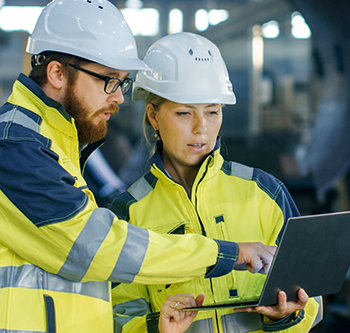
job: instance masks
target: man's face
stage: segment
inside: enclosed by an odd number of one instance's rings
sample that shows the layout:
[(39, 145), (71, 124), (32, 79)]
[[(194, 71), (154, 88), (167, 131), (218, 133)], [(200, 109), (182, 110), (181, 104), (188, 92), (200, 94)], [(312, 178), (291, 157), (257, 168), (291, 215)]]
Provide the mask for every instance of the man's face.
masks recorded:
[[(69, 80), (62, 102), (63, 105), (68, 114), (74, 118), (78, 132), (79, 142), (84, 144), (96, 142), (104, 137), (107, 132), (107, 125), (110, 115), (118, 112), (119, 108), (118, 104), (123, 103), (124, 98), (119, 87), (115, 93), (109, 95), (104, 92), (104, 81), (94, 77), (86, 73), (79, 71), (75, 81)], [(122, 79), (128, 75), (128, 72), (113, 69), (97, 64), (89, 64), (82, 67), (103, 75), (121, 78)]]

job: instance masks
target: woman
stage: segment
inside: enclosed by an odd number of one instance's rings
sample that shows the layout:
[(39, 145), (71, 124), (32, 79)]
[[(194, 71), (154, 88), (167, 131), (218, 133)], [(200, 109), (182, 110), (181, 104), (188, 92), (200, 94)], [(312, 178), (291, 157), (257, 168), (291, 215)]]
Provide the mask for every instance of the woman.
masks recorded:
[[(214, 239), (231, 240), (238, 242), (260, 242), (271, 246), (278, 244), (280, 232), (288, 218), (299, 214), (297, 209), (285, 186), (272, 176), (262, 171), (236, 163), (225, 161), (220, 154), (220, 140), (218, 136), (222, 121), (222, 104), (235, 104), (236, 100), (225, 64), (217, 47), (204, 37), (189, 33), (180, 33), (164, 37), (150, 47), (144, 60), (152, 72), (138, 72), (133, 91), (133, 99), (146, 99), (144, 129), (149, 142), (156, 141), (155, 152), (151, 160), (151, 171), (147, 173), (109, 206), (118, 216), (138, 225), (158, 232), (175, 234), (198, 233)], [(115, 331), (130, 332), (167, 332), (163, 324), (185, 319), (190, 322), (181, 310), (184, 306), (181, 297), (188, 293), (196, 295), (204, 294), (206, 303), (220, 302), (247, 296), (256, 296), (260, 294), (266, 276), (245, 271), (234, 271), (222, 277), (209, 279), (200, 277), (184, 283), (142, 286), (134, 284), (117, 286), (112, 290), (115, 318)], [(322, 309), (317, 301), (300, 289), (298, 302), (288, 302), (283, 291), (278, 294), (278, 306), (250, 308), (235, 312), (231, 309), (200, 311), (186, 332), (260, 332), (264, 331), (307, 332), (316, 322), (317, 312)], [(174, 316), (172, 320), (166, 314), (171, 307), (179, 312), (180, 317)], [(176, 328), (178, 332), (185, 330), (185, 325)], [(159, 310), (162, 317), (158, 325)]]

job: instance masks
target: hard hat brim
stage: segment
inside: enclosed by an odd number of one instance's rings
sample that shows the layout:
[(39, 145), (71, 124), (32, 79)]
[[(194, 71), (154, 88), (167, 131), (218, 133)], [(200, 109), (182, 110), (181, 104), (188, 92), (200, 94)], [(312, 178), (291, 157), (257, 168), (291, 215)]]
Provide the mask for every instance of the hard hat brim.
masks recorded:
[(46, 51), (50, 51), (64, 53), (80, 57), (106, 66), (115, 69), (130, 71), (131, 70), (144, 70), (148, 71), (150, 70), (147, 64), (144, 63), (141, 59), (128, 57), (124, 57), (116, 55), (109, 59), (108, 57), (95, 57), (92, 55), (81, 50), (77, 50), (76, 48), (73, 48), (68, 45), (63, 47), (62, 45), (57, 46), (56, 44), (46, 42), (46, 41), (43, 42), (39, 40), (28, 37), (28, 40), (26, 48), (26, 52), (32, 54), (38, 54)]
[(204, 97), (203, 94), (186, 94), (188, 93), (180, 94), (168, 94), (153, 90), (149, 87), (143, 85), (139, 83), (134, 83), (132, 94), (132, 101), (142, 100), (146, 100), (149, 93), (153, 93), (168, 100), (178, 103), (185, 104), (204, 103), (227, 104), (233, 105), (236, 104), (236, 97), (234, 93), (230, 94), (223, 94), (219, 95), (215, 94), (212, 95), (208, 94)]

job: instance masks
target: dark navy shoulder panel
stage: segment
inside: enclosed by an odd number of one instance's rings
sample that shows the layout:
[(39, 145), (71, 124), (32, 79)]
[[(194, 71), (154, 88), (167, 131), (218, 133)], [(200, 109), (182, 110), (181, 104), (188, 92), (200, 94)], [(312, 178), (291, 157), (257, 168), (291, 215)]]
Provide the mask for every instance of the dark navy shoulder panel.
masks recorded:
[[(271, 199), (275, 201), (280, 208), (283, 214), (284, 218), (284, 226), (289, 217), (299, 216), (300, 214), (296, 205), (289, 192), (283, 183), (278, 179), (262, 170), (246, 166), (239, 163), (234, 162), (230, 162), (224, 161), (221, 169), (225, 174), (239, 177), (243, 179), (254, 181), (260, 189), (264, 191)], [(282, 233), (285, 227), (283, 227), (280, 233), (276, 242), (278, 244)]]
[(6, 102), (0, 109), (0, 116), (2, 116), (4, 120), (4, 114), (8, 114), (9, 111), (16, 112), (17, 110), (22, 113), (24, 114), (36, 123), (40, 125), (42, 121), (42, 119), (38, 114), (34, 113), (31, 111), (17, 105), (12, 104), (8, 102)]
[(129, 192), (126, 191), (116, 197), (112, 202), (107, 205), (107, 208), (111, 210), (118, 218), (127, 221), (131, 220), (130, 219), (129, 212), (129, 208), (132, 204), (136, 202), (136, 201)]
[(129, 221), (130, 218), (129, 213), (129, 209), (132, 204), (139, 201), (148, 195), (154, 188), (158, 180), (151, 172), (147, 172), (144, 176), (140, 178), (133, 184), (129, 187), (127, 191), (121, 194), (114, 199), (107, 207), (115, 213), (119, 218), (124, 220)]
[[(290, 217), (299, 216), (300, 214), (296, 205), (289, 192), (283, 182), (282, 182), (273, 176), (259, 169), (254, 169), (253, 179), (261, 189), (271, 197), (278, 205), (283, 213), (284, 217), (284, 225)], [(277, 243), (279, 242), (280, 234)]]
[(40, 134), (41, 117), (29, 111), (7, 103), (0, 110), (0, 161), (4, 161), (0, 166), (0, 189), (13, 204), (31, 221), (38, 227), (64, 221), (73, 217), (86, 206), (88, 199), (84, 192), (74, 187), (75, 177), (69, 174), (58, 162), (58, 155), (50, 149), (51, 141)]
[(5, 140), (9, 139), (14, 140), (23, 140), (36, 141), (42, 144), (47, 147), (51, 145), (51, 141), (40, 134), (40, 126), (42, 122), (41, 117), (34, 113), (18, 106), (7, 103), (0, 109), (0, 140)]
[(155, 186), (158, 180), (159, 179), (150, 172), (148, 172), (143, 176), (148, 183), (152, 188), (152, 190)]

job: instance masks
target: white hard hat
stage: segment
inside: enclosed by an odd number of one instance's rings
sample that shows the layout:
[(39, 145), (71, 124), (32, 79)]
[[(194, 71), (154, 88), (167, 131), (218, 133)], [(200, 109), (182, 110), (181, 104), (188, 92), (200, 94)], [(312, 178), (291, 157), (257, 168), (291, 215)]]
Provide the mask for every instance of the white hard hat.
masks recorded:
[(43, 10), (37, 22), (32, 34), (28, 39), (26, 51), (31, 54), (38, 54), (45, 51), (54, 51), (74, 55), (112, 68), (123, 70), (149, 70), (143, 61), (138, 58), (136, 43), (133, 35), (122, 14), (113, 4), (106, 0), (53, 0)]
[(146, 99), (150, 92), (169, 100), (180, 103), (212, 103), (235, 104), (236, 98), (228, 74), (227, 69), (220, 52), (216, 45), (202, 36), (196, 34), (183, 32), (169, 35), (162, 38), (153, 44), (148, 50), (143, 61), (150, 67), (151, 71), (139, 71), (136, 76), (136, 79), (133, 85), (133, 100), (137, 100)]

